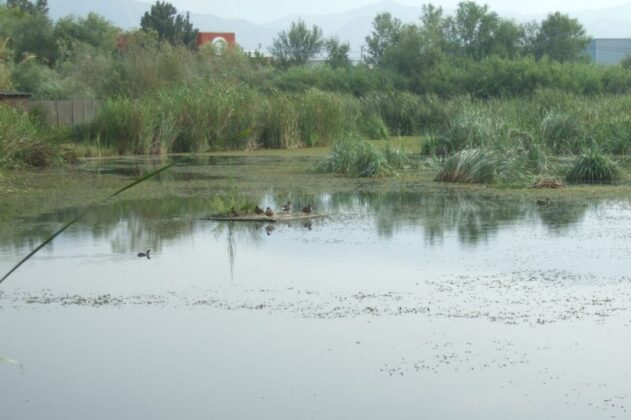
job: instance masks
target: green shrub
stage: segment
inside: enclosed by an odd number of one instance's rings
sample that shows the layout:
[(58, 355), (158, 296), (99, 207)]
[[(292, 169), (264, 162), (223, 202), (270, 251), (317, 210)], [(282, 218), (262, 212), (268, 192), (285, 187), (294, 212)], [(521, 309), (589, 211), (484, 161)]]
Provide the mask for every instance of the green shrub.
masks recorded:
[(369, 114), (367, 115), (363, 115), (358, 122), (359, 130), (360, 134), (364, 137), (371, 139), (387, 139), (390, 135), (388, 128), (383, 120), (380, 115), (374, 114)]
[(357, 121), (359, 117), (359, 110), (355, 99), (336, 93), (327, 93), (313, 88), (294, 98), (295, 105), (298, 109), (299, 126), (302, 140), (305, 146), (324, 146), (344, 137), (355, 133)]
[(345, 140), (341, 141), (334, 144), (330, 155), (325, 158), (318, 166), (317, 169), (322, 172), (337, 173), (363, 177), (371, 177), (388, 174), (392, 171), (388, 163), (386, 155), (371, 144), (365, 141), (354, 138)]
[(462, 150), (466, 148), (475, 148), (494, 144), (498, 138), (503, 129), (489, 117), (482, 112), (479, 105), (473, 103), (467, 105), (458, 113), (445, 131), (434, 137), (432, 142), (427, 144), (423, 151), (427, 154), (431, 153), (440, 156), (445, 156)]
[(438, 173), (434, 181), (469, 183), (489, 183), (493, 181), (496, 175), (495, 168), (497, 160), (493, 153), (480, 149), (465, 149), (445, 159)]
[(583, 145), (584, 133), (581, 128), (578, 118), (574, 115), (557, 110), (550, 110), (544, 117), (541, 122), (541, 134), (547, 146), (556, 154), (567, 154), (579, 152)]
[(611, 182), (619, 179), (620, 173), (617, 164), (596, 148), (592, 147), (576, 158), (567, 176), (568, 181), (579, 183), (602, 182)]
[(43, 138), (37, 127), (30, 118), (28, 114), (18, 111), (0, 104), (0, 167), (7, 166), (18, 166), (25, 165), (37, 167), (42, 167), (62, 162), (63, 159), (61, 154), (51, 142)]

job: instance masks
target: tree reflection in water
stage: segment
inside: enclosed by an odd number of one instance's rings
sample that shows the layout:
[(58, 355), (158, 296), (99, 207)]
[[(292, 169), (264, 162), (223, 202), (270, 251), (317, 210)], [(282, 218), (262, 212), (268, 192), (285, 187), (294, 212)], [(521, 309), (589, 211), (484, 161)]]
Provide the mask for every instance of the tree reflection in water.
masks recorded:
[[(473, 246), (488, 239), (503, 227), (526, 223), (541, 223), (554, 233), (561, 235), (566, 234), (569, 228), (581, 222), (590, 210), (596, 211), (605, 207), (608, 203), (566, 201), (554, 201), (548, 206), (536, 206), (532, 200), (503, 199), (462, 193), (443, 192), (421, 193), (361, 193), (309, 194), (266, 193), (252, 200), (276, 208), (290, 199), (297, 209), (312, 203), (316, 213), (330, 214), (333, 222), (338, 218), (347, 218), (350, 223), (356, 222), (366, 226), (374, 225), (380, 237), (391, 238), (399, 232), (421, 228), (428, 245), (440, 244), (448, 234), (455, 233), (462, 244)], [(213, 211), (209, 207), (210, 197), (172, 198), (119, 201), (103, 206), (99, 206), (89, 213), (66, 234), (76, 237), (109, 242), (113, 253), (132, 253), (150, 248), (157, 251), (161, 250), (165, 242), (192, 235), (196, 230), (207, 227), (210, 222), (199, 220)], [(12, 228), (0, 230), (0, 249), (4, 252), (22, 253), (47, 237), (60, 225), (80, 213), (82, 208), (73, 208), (42, 215), (34, 220), (19, 220)], [(274, 232), (266, 223), (213, 223), (213, 231), (218, 238), (227, 235), (229, 256), (233, 261), (236, 254), (236, 243), (243, 241), (258, 241)], [(296, 225), (305, 229), (313, 228), (309, 221)]]

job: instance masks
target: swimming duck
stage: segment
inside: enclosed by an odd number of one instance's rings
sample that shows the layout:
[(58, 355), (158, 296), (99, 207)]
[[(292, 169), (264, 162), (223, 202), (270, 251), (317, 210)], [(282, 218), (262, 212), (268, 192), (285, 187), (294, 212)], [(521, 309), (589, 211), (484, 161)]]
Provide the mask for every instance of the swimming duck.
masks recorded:
[(282, 207), (282, 211), (285, 212), (290, 212), (291, 210), (292, 205), (291, 201), (288, 201), (287, 204), (283, 205)]
[(308, 206), (304, 207), (302, 211), (304, 212), (302, 213), (310, 214), (312, 211), (312, 206), (310, 203)]
[(546, 199), (538, 199), (536, 200), (536, 204), (539, 206), (545, 206), (550, 204), (550, 202), (549, 198), (544, 198)]
[(145, 252), (140, 252), (136, 255), (139, 257), (145, 257), (149, 259), (151, 258), (150, 255), (151, 250), (149, 249)]
[(257, 215), (260, 215), (264, 213), (265, 211), (257, 205), (254, 210)]
[(265, 211), (265, 215), (268, 217), (273, 217), (274, 215), (274, 213), (270, 207), (267, 207)]

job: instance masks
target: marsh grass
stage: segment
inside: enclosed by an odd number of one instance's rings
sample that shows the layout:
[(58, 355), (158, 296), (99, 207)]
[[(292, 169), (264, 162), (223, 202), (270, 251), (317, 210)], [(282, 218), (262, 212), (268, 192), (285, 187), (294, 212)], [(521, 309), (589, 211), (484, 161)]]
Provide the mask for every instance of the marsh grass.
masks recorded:
[(445, 159), (441, 166), (439, 171), (435, 178), (435, 181), (448, 182), (471, 183), (489, 183), (494, 181), (496, 177), (496, 167), (498, 163), (497, 157), (491, 152), (481, 149), (464, 149)]
[(235, 191), (233, 194), (225, 194), (213, 196), (209, 201), (208, 207), (211, 215), (219, 217), (231, 215), (233, 210), (239, 214), (239, 215), (254, 214), (254, 210), (256, 205), (249, 197)]
[(541, 122), (541, 135), (546, 145), (556, 154), (565, 155), (578, 152), (584, 144), (585, 132), (582, 128), (579, 120), (575, 115), (557, 110), (551, 110), (543, 118)]
[(31, 120), (28, 114), (0, 105), (0, 167), (7, 166), (17, 167), (24, 166), (42, 167), (63, 162), (63, 158), (52, 142), (44, 137), (36, 123)]
[(356, 138), (350, 138), (338, 142), (333, 145), (331, 153), (319, 163), (316, 169), (320, 172), (345, 174), (347, 175), (363, 177), (373, 177), (392, 173), (392, 169), (388, 162), (386, 154), (373, 145), (366, 141)]
[(596, 147), (591, 147), (575, 159), (567, 175), (567, 180), (576, 183), (609, 183), (620, 179), (620, 171), (618, 166), (615, 161), (605, 155)]

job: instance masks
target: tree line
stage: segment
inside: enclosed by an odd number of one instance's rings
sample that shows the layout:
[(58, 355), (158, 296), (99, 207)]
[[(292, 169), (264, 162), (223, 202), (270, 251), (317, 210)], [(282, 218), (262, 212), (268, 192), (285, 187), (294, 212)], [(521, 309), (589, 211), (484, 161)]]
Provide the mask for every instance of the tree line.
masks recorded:
[[(0, 5), (0, 90), (18, 89), (33, 92), (40, 96), (58, 96), (87, 93), (100, 97), (121, 94), (139, 94), (154, 86), (160, 87), (167, 83), (182, 83), (207, 74), (205, 67), (222, 64), (226, 68), (215, 68), (213, 74), (233, 78), (235, 65), (242, 72), (241, 79), (254, 85), (288, 88), (313, 82), (324, 90), (338, 90), (359, 94), (388, 87), (420, 93), (452, 94), (458, 92), (478, 91), (492, 95), (503, 92), (518, 94), (524, 90), (524, 86), (510, 87), (510, 83), (523, 83), (518, 80), (500, 81), (509, 88), (479, 86), (484, 74), (501, 67), (526, 74), (523, 78), (547, 86), (556, 83), (548, 74), (563, 76), (565, 68), (559, 69), (557, 65), (588, 63), (584, 51), (590, 40), (580, 22), (562, 13), (551, 13), (544, 20), (520, 23), (501, 17), (487, 6), (468, 1), (459, 3), (454, 13), (448, 16), (442, 8), (429, 4), (423, 6), (421, 15), (414, 23), (405, 23), (386, 12), (378, 14), (373, 21), (371, 33), (366, 36), (362, 63), (352, 66), (349, 58), (350, 44), (335, 37), (326, 38), (321, 28), (298, 20), (277, 35), (269, 49), (272, 59), (267, 61), (259, 50), (253, 60), (237, 48), (227, 59), (197, 49), (196, 41), (198, 30), (191, 22), (189, 14), (181, 14), (171, 3), (158, 1), (140, 18), (138, 30), (125, 32), (97, 14), (91, 13), (84, 17), (67, 16), (52, 22), (46, 0), (8, 0)], [(587, 69), (580, 74), (591, 72), (583, 90), (596, 92), (614, 85), (619, 75), (603, 77), (600, 70)], [(314, 57), (325, 55), (328, 65), (312, 72), (298, 69)], [(126, 48), (121, 48), (120, 39), (125, 39)]]

